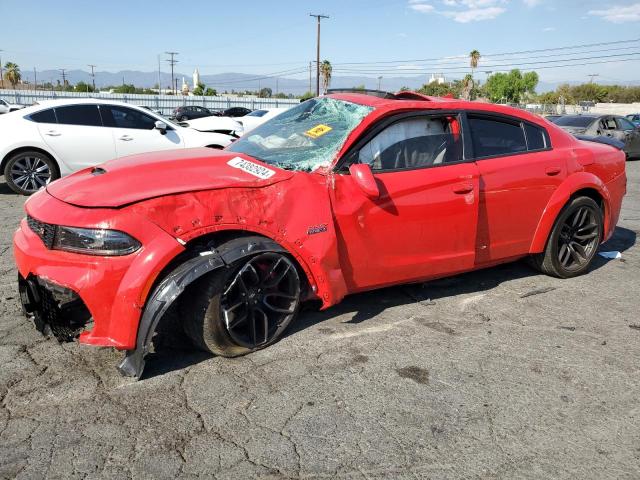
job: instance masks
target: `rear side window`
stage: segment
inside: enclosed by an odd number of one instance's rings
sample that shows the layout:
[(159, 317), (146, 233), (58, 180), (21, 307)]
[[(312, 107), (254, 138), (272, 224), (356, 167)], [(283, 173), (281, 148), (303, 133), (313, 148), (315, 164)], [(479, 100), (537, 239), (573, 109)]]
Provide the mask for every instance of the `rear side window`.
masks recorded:
[(620, 130), (635, 130), (635, 127), (631, 122), (624, 118), (620, 117), (619, 117), (615, 119), (617, 120), (616, 121)]
[(388, 126), (363, 146), (359, 153), (358, 163), (369, 164), (374, 171), (410, 169), (441, 165), (447, 163), (462, 161), (462, 145), (458, 118), (449, 116), (443, 117), (413, 117), (398, 121)]
[(54, 109), (46, 109), (35, 113), (29, 116), (31, 120), (37, 123), (53, 123), (53, 124), (57, 123), (55, 114)]
[(508, 155), (527, 151), (527, 145), (523, 128), (519, 123), (513, 123), (505, 121), (475, 116), (468, 116), (475, 157), (480, 158), (501, 155)]
[(530, 151), (542, 150), (548, 147), (547, 141), (547, 137), (543, 129), (533, 125), (525, 123), (524, 126), (526, 137), (528, 149)]
[(137, 110), (119, 106), (101, 106), (101, 110), (103, 117), (106, 126), (110, 127), (132, 129), (150, 130), (155, 128), (155, 118)]
[(96, 105), (75, 105), (69, 106), (55, 108), (55, 114), (59, 124), (77, 125), (86, 126), (102, 126), (102, 122)]

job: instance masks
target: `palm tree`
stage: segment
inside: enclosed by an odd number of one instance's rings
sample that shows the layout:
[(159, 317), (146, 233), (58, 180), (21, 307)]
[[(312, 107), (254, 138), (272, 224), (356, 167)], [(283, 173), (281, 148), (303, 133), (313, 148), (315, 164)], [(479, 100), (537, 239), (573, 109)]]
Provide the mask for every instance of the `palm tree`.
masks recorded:
[(328, 88), (330, 84), (332, 73), (332, 65), (328, 60), (324, 60), (320, 66), (320, 72), (322, 79), (322, 87), (326, 95)]
[(467, 74), (464, 78), (462, 82), (462, 87), (461, 97), (465, 100), (472, 100), (472, 94), (474, 87), (475, 83), (471, 74)]
[(473, 76), (474, 70), (478, 67), (479, 61), (481, 57), (481, 55), (479, 51), (474, 49), (470, 52), (469, 56), (470, 62), (471, 72), (472, 78)]
[(13, 88), (15, 88), (15, 85), (19, 83), (21, 79), (21, 74), (20, 69), (18, 65), (12, 62), (7, 62), (5, 65), (5, 69), (4, 78), (9, 81)]

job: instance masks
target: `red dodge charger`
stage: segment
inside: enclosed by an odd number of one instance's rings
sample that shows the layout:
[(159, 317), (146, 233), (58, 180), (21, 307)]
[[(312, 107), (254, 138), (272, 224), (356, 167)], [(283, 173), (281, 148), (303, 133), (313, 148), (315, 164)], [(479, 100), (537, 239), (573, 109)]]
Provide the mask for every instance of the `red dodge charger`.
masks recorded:
[(532, 265), (547, 274), (567, 279), (587, 271), (600, 243), (612, 236), (626, 189), (625, 154), (617, 148), (592, 141), (579, 140), (538, 116), (503, 106), (427, 97), (409, 91), (396, 94), (340, 92), (303, 102), (252, 131), (223, 151), (200, 149), (152, 153), (115, 160), (54, 182), (25, 202), (26, 215), (13, 239), (23, 311), (42, 332), (66, 340), (127, 350), (119, 371), (139, 378), (157, 324), (168, 311), (176, 316), (196, 347), (224, 356), (242, 355), (274, 343), (294, 319), (303, 300), (318, 299), (325, 309), (339, 302), (345, 295), (395, 284), (423, 281), (529, 257)]

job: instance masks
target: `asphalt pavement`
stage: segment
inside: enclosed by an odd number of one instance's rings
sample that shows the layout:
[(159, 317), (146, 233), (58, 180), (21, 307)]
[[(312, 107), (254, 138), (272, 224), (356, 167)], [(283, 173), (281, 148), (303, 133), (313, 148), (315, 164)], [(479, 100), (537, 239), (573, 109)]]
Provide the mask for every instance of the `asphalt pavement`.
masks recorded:
[(324, 312), (305, 311), (282, 341), (260, 352), (237, 359), (222, 359), (178, 348), (163, 347), (149, 356), (143, 381), (121, 377), (115, 368), (123, 355), (119, 352), (43, 338), (21, 314), (10, 239), (21, 217), (24, 199), (0, 184), (0, 478), (185, 478), (514, 479), (640, 479), (640, 290), (640, 162), (628, 162), (628, 191), (615, 237), (600, 249), (622, 251), (621, 260), (597, 259), (590, 274), (566, 281), (539, 275), (521, 262), (419, 285), (404, 286), (348, 297), (343, 303)]

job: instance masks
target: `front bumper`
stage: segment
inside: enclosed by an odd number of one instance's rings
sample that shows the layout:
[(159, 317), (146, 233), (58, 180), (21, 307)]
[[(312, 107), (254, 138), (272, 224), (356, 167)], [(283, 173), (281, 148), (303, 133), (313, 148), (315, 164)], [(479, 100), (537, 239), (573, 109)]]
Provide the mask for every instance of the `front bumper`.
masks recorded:
[(25, 206), (27, 214), (45, 223), (91, 228), (111, 228), (127, 232), (142, 243), (142, 248), (133, 254), (117, 257), (100, 257), (48, 249), (24, 219), (14, 236), (14, 255), (19, 273), (19, 286), (25, 314), (33, 319), (42, 333), (51, 333), (63, 341), (78, 337), (81, 343), (127, 349), (135, 348), (139, 321), (148, 293), (161, 270), (178, 254), (184, 250), (177, 240), (147, 220), (127, 209), (89, 209), (72, 206), (54, 198), (44, 190), (29, 198)]

